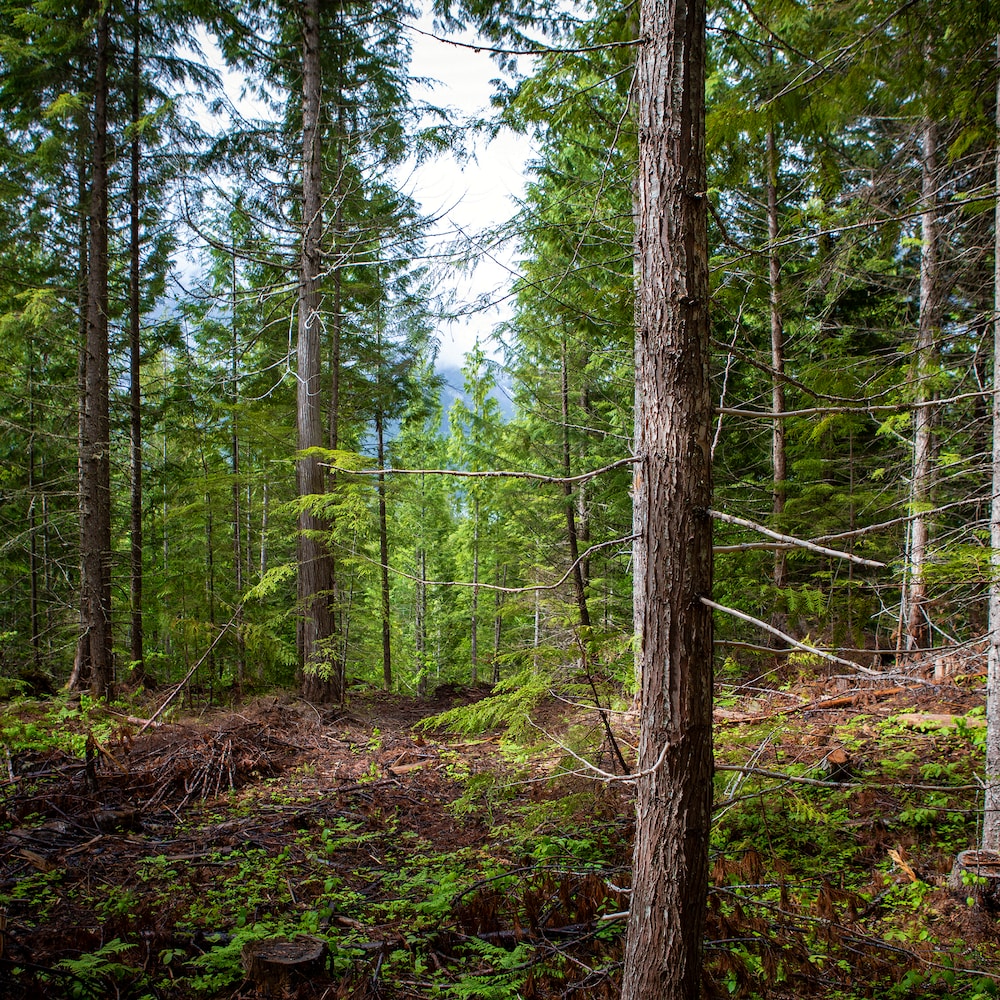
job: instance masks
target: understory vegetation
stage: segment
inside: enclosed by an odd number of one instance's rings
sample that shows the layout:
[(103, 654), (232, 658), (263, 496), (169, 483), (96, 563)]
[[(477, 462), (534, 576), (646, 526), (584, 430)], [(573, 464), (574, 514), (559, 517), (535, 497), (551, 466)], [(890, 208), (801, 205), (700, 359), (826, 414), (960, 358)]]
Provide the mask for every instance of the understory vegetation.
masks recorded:
[[(85, 698), (11, 702), (0, 717), (7, 775), (0, 789), (0, 982), (10, 998), (246, 998), (263, 995), (243, 964), (244, 949), (253, 941), (305, 938), (325, 943), (323, 968), (273, 984), (278, 995), (302, 997), (609, 998), (618, 996), (631, 866), (632, 801), (629, 784), (596, 776), (583, 759), (610, 774), (634, 759), (635, 731), (623, 713), (613, 715), (614, 751), (597, 712), (538, 692), (514, 731), (496, 724), (505, 696), (454, 690), (424, 702), (397, 696), (358, 696), (342, 709), (317, 708), (284, 695), (265, 696), (236, 709), (172, 710), (168, 721), (140, 730), (154, 700), (101, 706)], [(992, 997), (1000, 993), (1000, 937), (995, 914), (981, 904), (975, 884), (947, 884), (957, 853), (979, 842), (983, 676), (963, 673), (936, 687), (842, 682), (815, 668), (784, 668), (763, 682), (729, 677), (719, 692), (716, 783), (705, 985), (708, 997)]]

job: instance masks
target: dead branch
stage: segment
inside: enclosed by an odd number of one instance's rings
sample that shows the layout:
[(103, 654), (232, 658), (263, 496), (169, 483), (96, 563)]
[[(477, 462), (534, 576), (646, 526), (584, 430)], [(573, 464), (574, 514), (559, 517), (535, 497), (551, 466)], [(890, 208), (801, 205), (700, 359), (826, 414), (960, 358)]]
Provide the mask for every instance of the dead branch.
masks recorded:
[(570, 485), (588, 481), (610, 471), (635, 463), (640, 460), (636, 455), (617, 461), (601, 468), (570, 477), (559, 477), (520, 471), (489, 470), (479, 471), (436, 469), (403, 469), (397, 468), (375, 469), (350, 469), (326, 463), (318, 463), (334, 472), (352, 475), (366, 476), (391, 475), (433, 475), (460, 478), (500, 478), (521, 479), (551, 484)]
[(748, 528), (778, 541), (794, 547), (799, 547), (825, 555), (873, 568), (886, 568), (886, 564), (879, 561), (862, 558), (849, 553), (819, 545), (814, 542), (783, 534), (756, 523), (740, 517), (723, 513), (714, 509), (709, 511), (710, 516), (717, 520)]

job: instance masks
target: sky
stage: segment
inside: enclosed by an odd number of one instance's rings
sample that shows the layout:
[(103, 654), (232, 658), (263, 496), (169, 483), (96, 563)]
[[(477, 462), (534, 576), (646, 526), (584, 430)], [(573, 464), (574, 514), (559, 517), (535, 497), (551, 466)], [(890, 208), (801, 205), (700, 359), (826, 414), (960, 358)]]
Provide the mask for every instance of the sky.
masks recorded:
[[(473, 157), (463, 160), (446, 153), (418, 167), (409, 164), (400, 171), (400, 183), (434, 221), (426, 241), (429, 258), (436, 262), (457, 243), (465, 247), (470, 240), (477, 244), (483, 231), (508, 220), (516, 209), (516, 200), (524, 191), (524, 165), (530, 155), (529, 140), (506, 129), (488, 143), (483, 137), (472, 144)], [(436, 325), (440, 346), (437, 362), (439, 370), (460, 368), (477, 339), (489, 355), (497, 356), (497, 346), (490, 339), (495, 327), (510, 315), (508, 295), (516, 272), (516, 246), (479, 256), (476, 267), (469, 272), (447, 262), (434, 269), (436, 292), (458, 318), (439, 320)], [(487, 115), (498, 69), (487, 53), (434, 38), (431, 17), (423, 16), (414, 30), (411, 76), (433, 82), (414, 88), (414, 98), (454, 110), (457, 122)], [(199, 41), (208, 64), (219, 72), (230, 102), (248, 117), (267, 118), (267, 109), (244, 91), (242, 78), (226, 69), (215, 42), (204, 32)], [(490, 309), (469, 309), (481, 296), (498, 303)]]
[[(474, 159), (461, 163), (453, 156), (442, 156), (419, 168), (413, 177), (411, 190), (427, 214), (441, 217), (434, 225), (428, 247), (432, 254), (462, 233), (473, 240), (484, 230), (507, 220), (516, 210), (516, 200), (524, 191), (524, 164), (531, 154), (529, 141), (506, 129), (488, 144), (481, 138), (474, 146)], [(459, 368), (478, 338), (487, 353), (496, 353), (488, 338), (498, 323), (509, 316), (507, 297), (516, 269), (516, 247), (505, 247), (491, 257), (483, 255), (471, 275), (463, 275), (453, 267), (444, 269), (440, 291), (455, 295), (457, 304), (473, 302), (482, 294), (500, 302), (497, 307), (439, 324), (440, 350), (438, 360), (439, 368)], [(430, 89), (417, 89), (416, 96), (471, 117), (487, 113), (494, 88), (491, 82), (500, 73), (488, 53), (454, 45), (414, 32), (411, 75), (439, 81)], [(434, 33), (429, 17), (417, 23), (421, 32)]]

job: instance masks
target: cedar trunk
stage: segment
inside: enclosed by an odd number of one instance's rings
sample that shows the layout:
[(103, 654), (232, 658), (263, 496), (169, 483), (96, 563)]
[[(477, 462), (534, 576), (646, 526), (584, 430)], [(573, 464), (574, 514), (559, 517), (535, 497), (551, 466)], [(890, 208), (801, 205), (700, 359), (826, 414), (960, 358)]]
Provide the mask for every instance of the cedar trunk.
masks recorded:
[(111, 613), (111, 528), (108, 311), (108, 257), (107, 122), (109, 21), (106, 10), (98, 16), (94, 90), (85, 352), (81, 430), (81, 533), (84, 600), (84, 642), (89, 658), (91, 687), (95, 698), (109, 697), (113, 680)]
[(636, 465), (634, 489), (634, 597), (641, 690), (641, 727), (633, 879), (622, 1000), (688, 1000), (699, 996), (707, 888), (712, 789), (712, 620), (701, 599), (710, 597), (712, 576), (709, 349), (704, 110), (705, 0), (642, 0), (637, 74), (639, 166), (636, 188), (636, 263), (638, 278), (636, 337)]
[[(299, 451), (323, 446), (320, 363), (321, 327), (319, 280), (321, 265), (322, 204), (321, 95), (319, 0), (306, 0), (302, 9), (303, 74), (303, 147), (302, 158), (303, 190), (303, 229), (298, 306), (297, 371), (297, 426)], [(304, 506), (300, 513), (298, 546), (299, 652), (303, 670), (303, 696), (314, 701), (334, 701), (340, 696), (339, 672), (330, 665), (333, 654), (326, 644), (333, 634), (333, 618), (330, 607), (333, 580), (332, 559), (324, 539), (327, 529), (326, 522)], [(315, 457), (305, 456), (297, 460), (297, 491), (300, 498), (324, 493), (324, 471)]]

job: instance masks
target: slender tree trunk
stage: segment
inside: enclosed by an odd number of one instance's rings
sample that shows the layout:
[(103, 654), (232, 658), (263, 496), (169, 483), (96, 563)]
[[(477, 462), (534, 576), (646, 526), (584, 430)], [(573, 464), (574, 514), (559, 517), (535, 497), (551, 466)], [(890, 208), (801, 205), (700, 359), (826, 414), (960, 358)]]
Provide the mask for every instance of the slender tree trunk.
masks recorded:
[(478, 496), (473, 498), (473, 569), (470, 632), (470, 648), (471, 670), (470, 681), (474, 686), (478, 681), (478, 610), (479, 588), (479, 550), (480, 506)]
[[(779, 231), (777, 187), (779, 161), (774, 130), (772, 125), (766, 134), (767, 162), (767, 208), (769, 243), (769, 296), (772, 364), (772, 411), (776, 416), (772, 423), (772, 473), (773, 477), (772, 516), (777, 527), (784, 509), (787, 470), (784, 420), (779, 416), (785, 409), (784, 360), (784, 334), (781, 305), (780, 262), (777, 250)], [(773, 585), (779, 591), (787, 586), (786, 553), (776, 548), (774, 558)], [(781, 630), (785, 629), (785, 615), (777, 612), (772, 615), (772, 624)]]
[[(236, 235), (234, 230), (231, 263), (231, 367), (230, 372), (233, 403), (231, 414), (232, 521), (233, 564), (237, 606), (234, 616), (234, 624), (237, 645), (236, 684), (237, 693), (242, 694), (245, 682), (245, 639), (243, 629), (242, 598), (244, 584), (243, 567), (243, 543), (241, 527), (241, 514), (239, 394), (239, 341), (237, 320), (238, 286)], [(250, 540), (248, 535), (247, 546), (249, 550)]]
[(635, 429), (637, 463), (634, 482), (634, 603), (641, 704), (633, 880), (622, 992), (623, 1000), (692, 1000), (700, 994), (712, 800), (712, 619), (701, 599), (709, 597), (712, 583), (711, 505), (711, 448), (712, 400), (710, 395), (704, 100), (705, 70), (705, 0), (641, 0), (637, 75), (639, 158), (637, 185), (636, 265), (637, 269)]
[(388, 564), (388, 538), (387, 525), (386, 482), (384, 472), (385, 458), (383, 416), (380, 403), (376, 413), (377, 460), (379, 471), (377, 479), (379, 524), (380, 574), (383, 670), (383, 688), (390, 692), (392, 684), (390, 602)]
[(144, 680), (142, 585), (143, 581), (141, 383), (140, 372), (140, 253), (140, 138), (138, 128), (140, 112), (140, 46), (141, 32), (139, 0), (133, 0), (133, 31), (131, 112), (134, 131), (130, 142), (130, 183), (129, 187), (130, 237), (129, 337), (130, 365), (130, 654), (133, 680), (140, 683)]
[[(302, 157), (303, 231), (298, 304), (297, 373), (297, 423), (299, 451), (323, 446), (320, 369), (321, 321), (318, 283), (321, 271), (322, 197), (321, 96), (319, 0), (305, 0), (302, 7), (302, 44), (303, 146)], [(298, 645), (303, 674), (302, 695), (313, 701), (338, 701), (338, 672), (331, 662), (335, 656), (328, 643), (334, 632), (330, 605), (333, 580), (331, 556), (323, 538), (328, 527), (323, 520), (304, 507), (299, 514), (298, 565), (299, 628)], [(321, 494), (325, 488), (325, 475), (316, 457), (304, 456), (297, 460), (297, 485), (299, 498)]]
[(36, 489), (36, 463), (34, 389), (34, 343), (29, 339), (28, 352), (28, 512), (30, 603), (31, 640), (32, 660), (34, 669), (40, 669), (40, 645), (39, 568), (37, 534)]
[[(569, 554), (572, 567), (572, 576), (581, 629), (586, 632), (591, 624), (586, 597), (586, 591), (582, 567), (579, 558), (579, 550), (574, 498), (572, 485), (568, 482), (564, 482), (563, 489), (566, 500), (566, 519)], [(562, 429), (563, 474), (568, 479), (572, 474), (569, 432), (569, 401), (567, 347), (566, 337), (563, 333), (561, 344), (561, 395)]]
[(108, 262), (107, 117), (109, 38), (109, 14), (103, 9), (97, 18), (97, 44), (95, 70), (92, 148), (93, 152), (89, 232), (85, 384), (85, 394), (81, 459), (83, 468), (81, 505), (83, 534), (83, 561), (85, 569), (86, 619), (93, 696), (106, 699), (111, 693), (113, 678), (111, 610), (111, 524), (108, 321)]
[(88, 260), (90, 245), (89, 233), (90, 219), (88, 169), (84, 160), (84, 152), (89, 141), (89, 125), (84, 117), (80, 124), (80, 136), (78, 140), (77, 203), (80, 218), (77, 249), (78, 267), (78, 288), (77, 292), (79, 325), (78, 334), (77, 396), (78, 400), (77, 485), (80, 502), (80, 538), (79, 561), (80, 585), (80, 627), (72, 670), (67, 686), (72, 690), (81, 690), (90, 684), (91, 673), (88, 622), (88, 590), (86, 582), (86, 567), (84, 533), (83, 500), (85, 494), (84, 479), (84, 445), (86, 433), (86, 390), (89, 265)]
[[(905, 633), (907, 651), (926, 649), (930, 643), (930, 632), (927, 608), (926, 558), (929, 535), (928, 511), (933, 493), (932, 438), (934, 411), (932, 406), (918, 405), (914, 411), (914, 449), (912, 465), (910, 547), (907, 561), (909, 580), (907, 589)], [(925, 404), (932, 400), (934, 393), (928, 384), (936, 358), (936, 339), (940, 307), (938, 261), (936, 125), (928, 119), (924, 125), (922, 159), (922, 189), (920, 295), (918, 336), (914, 362), (914, 384), (915, 402)]]
[[(991, 539), (991, 575), (989, 589), (989, 636), (987, 702), (987, 726), (983, 847), (989, 850), (1000, 850), (1000, 78), (998, 78), (996, 99), (997, 131), (995, 178), (994, 285), (992, 431), (992, 487), (990, 517)], [(1000, 34), (996, 40), (996, 65), (1000, 70)]]
[[(503, 589), (496, 589), (495, 594), (494, 619), (493, 654), (492, 659), (493, 663), (492, 682), (496, 685), (500, 680), (500, 656), (502, 625), (502, 613), (504, 593)], [(497, 565), (496, 574), (497, 582), (500, 588), (505, 588), (507, 583), (508, 566), (505, 562), (501, 570)]]

